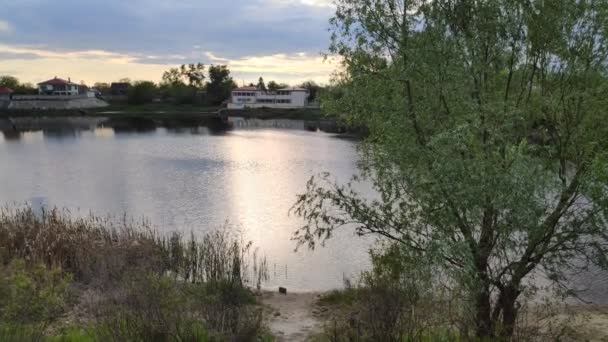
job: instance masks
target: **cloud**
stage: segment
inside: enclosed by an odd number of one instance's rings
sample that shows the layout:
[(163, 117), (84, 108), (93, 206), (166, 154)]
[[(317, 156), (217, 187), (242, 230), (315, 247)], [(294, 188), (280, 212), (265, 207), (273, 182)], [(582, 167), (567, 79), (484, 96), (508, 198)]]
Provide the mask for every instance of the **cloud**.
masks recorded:
[(12, 31), (12, 27), (7, 21), (0, 19), (0, 33), (8, 33)]
[(124, 64), (134, 61), (137, 57), (101, 50), (68, 51), (60, 51), (48, 50), (43, 48), (33, 47), (26, 47), (12, 46), (4, 44), (0, 44), (0, 53), (13, 56), (13, 58), (20, 56), (29, 56), (29, 59), (33, 59), (38, 58), (74, 60), (75, 59), (86, 59), (95, 60), (102, 59), (109, 62)]
[(337, 66), (333, 60), (325, 61), (321, 55), (303, 52), (245, 56), (236, 58), (226, 57), (210, 51), (194, 53), (190, 55), (149, 55), (117, 53), (103, 50), (71, 50), (57, 51), (38, 46), (31, 47), (0, 44), (0, 58), (4, 59), (0, 66), (0, 74), (7, 74), (11, 71), (20, 70), (10, 73), (24, 81), (35, 83), (56, 75), (66, 78), (68, 77), (91, 84), (97, 82), (110, 82), (126, 77), (136, 80), (143, 79), (159, 82), (164, 71), (181, 64), (201, 61), (206, 64), (227, 64), (234, 78), (238, 83), (255, 81), (261, 76), (268, 80), (296, 84), (305, 80), (313, 80), (319, 83), (327, 83), (329, 76)]
[(166, 53), (185, 54), (198, 45), (202, 51), (214, 51), (233, 57), (251, 54), (267, 54), (300, 50), (316, 53), (326, 48), (329, 38), (327, 30), (328, 20), (332, 13), (331, 9), (318, 5), (327, 0), (235, 0), (231, 1), (191, 0), (114, 0), (98, 1), (64, 0), (60, 1), (20, 0), (3, 3), (3, 12), (12, 13), (11, 23), (19, 28), (19, 35), (3, 37), (3, 43), (18, 44), (45, 44), (54, 49), (89, 50), (102, 50), (153, 55)]
[(247, 56), (236, 59), (230, 59), (218, 57), (208, 52), (207, 54), (212, 60), (226, 64), (235, 76), (235, 80), (247, 83), (257, 80), (258, 77), (263, 77), (267, 80), (273, 79), (282, 82), (286, 82), (294, 84), (307, 80), (313, 80), (319, 83), (327, 83), (332, 72), (336, 69), (337, 65), (335, 60), (326, 60), (323, 56), (304, 53), (264, 55), (258, 56)]
[(266, 3), (276, 6), (293, 6), (302, 5), (316, 7), (328, 7), (332, 8), (335, 6), (333, 0), (265, 0)]
[[(322, 79), (327, 69), (318, 54), (326, 50), (329, 42), (328, 21), (333, 12), (331, 0), (236, 0), (226, 1), (204, 0), (117, 0), (95, 1), (71, 0), (54, 1), (40, 0), (3, 1), (2, 13), (11, 13), (10, 23), (0, 20), (0, 69), (18, 70), (28, 81), (48, 76), (35, 74), (29, 68), (52, 74), (80, 74), (86, 80), (109, 80), (114, 74), (105, 74), (101, 67), (108, 68), (117, 74), (124, 73), (121, 77), (157, 80), (168, 67), (184, 63), (199, 62), (231, 65), (238, 76), (248, 80), (255, 73), (272, 75), (280, 82), (311, 77)], [(32, 64), (36, 60), (54, 71), (45, 71)], [(1, 33), (18, 27), (18, 35)], [(118, 67), (119, 65), (132, 67), (132, 69)]]

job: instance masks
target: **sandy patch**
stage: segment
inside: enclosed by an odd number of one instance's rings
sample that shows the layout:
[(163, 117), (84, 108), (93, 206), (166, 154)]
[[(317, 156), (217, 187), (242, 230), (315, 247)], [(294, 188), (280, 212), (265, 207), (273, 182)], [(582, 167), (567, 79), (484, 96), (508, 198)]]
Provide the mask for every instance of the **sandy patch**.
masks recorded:
[(277, 293), (264, 293), (261, 298), (262, 302), (270, 308), (271, 312), (268, 324), (271, 331), (278, 341), (305, 341), (311, 336), (317, 333), (321, 330), (321, 322), (317, 319), (313, 313), (314, 305), (318, 297), (318, 293), (289, 293), (285, 295)]

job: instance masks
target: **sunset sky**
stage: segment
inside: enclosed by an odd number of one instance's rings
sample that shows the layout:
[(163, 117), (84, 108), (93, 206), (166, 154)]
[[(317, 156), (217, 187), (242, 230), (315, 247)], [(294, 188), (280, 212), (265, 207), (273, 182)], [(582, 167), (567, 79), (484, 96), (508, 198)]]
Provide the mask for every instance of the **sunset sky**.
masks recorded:
[(36, 83), (57, 76), (87, 83), (116, 81), (121, 78), (159, 81), (164, 70), (183, 63), (200, 62), (207, 64), (228, 64), (238, 84), (252, 82), (262, 75), (266, 81), (273, 80), (294, 84), (301, 81), (311, 79), (324, 84), (337, 65), (324, 61), (322, 53), (326, 51), (329, 42), (328, 21), (333, 12), (330, 0), (108, 0), (101, 1), (65, 0), (58, 1), (42, 0), (0, 0), (0, 75), (14, 75), (24, 82)]

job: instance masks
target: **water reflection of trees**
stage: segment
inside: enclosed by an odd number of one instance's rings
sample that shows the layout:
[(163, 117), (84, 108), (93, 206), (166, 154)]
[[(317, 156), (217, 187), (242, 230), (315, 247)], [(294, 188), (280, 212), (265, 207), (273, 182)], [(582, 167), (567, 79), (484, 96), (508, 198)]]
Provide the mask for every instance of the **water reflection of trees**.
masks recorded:
[(21, 139), (22, 133), (22, 132), (14, 130), (3, 130), (2, 133), (6, 141), (17, 141)]

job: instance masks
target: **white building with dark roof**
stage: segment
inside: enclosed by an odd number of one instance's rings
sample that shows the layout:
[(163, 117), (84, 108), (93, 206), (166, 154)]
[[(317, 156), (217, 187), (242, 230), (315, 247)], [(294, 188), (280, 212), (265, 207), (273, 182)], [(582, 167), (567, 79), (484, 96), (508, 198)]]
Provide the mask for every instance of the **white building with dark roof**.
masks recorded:
[(275, 91), (266, 91), (253, 87), (241, 87), (233, 90), (231, 94), (231, 99), (228, 105), (228, 109), (260, 108), (264, 107), (271, 108), (303, 108), (308, 106), (309, 91), (306, 89), (293, 87), (279, 89)]
[(52, 79), (44, 82), (38, 83), (38, 89), (39, 95), (55, 95), (72, 96), (79, 95), (79, 90), (80, 86), (78, 84), (71, 82), (71, 79), (66, 80), (59, 78), (55, 77)]

